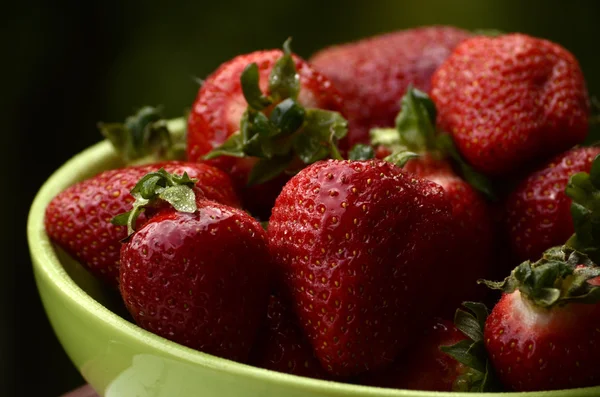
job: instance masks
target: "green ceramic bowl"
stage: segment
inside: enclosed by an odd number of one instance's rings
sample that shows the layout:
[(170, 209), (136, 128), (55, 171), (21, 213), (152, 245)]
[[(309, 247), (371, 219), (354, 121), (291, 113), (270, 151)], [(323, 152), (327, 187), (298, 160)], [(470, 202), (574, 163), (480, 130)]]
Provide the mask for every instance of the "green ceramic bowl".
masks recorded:
[[(278, 373), (245, 365), (219, 358), (187, 348), (157, 336), (138, 327), (118, 314), (122, 306), (118, 304), (118, 297), (100, 286), (81, 266), (51, 244), (44, 230), (43, 221), (45, 208), (53, 196), (70, 185), (104, 170), (120, 166), (119, 160), (107, 142), (101, 142), (74, 157), (53, 174), (40, 190), (32, 206), (28, 221), (28, 238), (37, 284), (45, 309), (58, 338), (73, 362), (84, 377), (100, 395), (108, 397), (260, 397), (317, 397), (334, 396), (375, 397), (411, 397), (474, 396), (473, 394), (441, 393), (383, 389), (316, 380)], [(511, 396), (552, 397), (600, 397), (600, 387), (574, 390), (537, 393), (510, 394)]]

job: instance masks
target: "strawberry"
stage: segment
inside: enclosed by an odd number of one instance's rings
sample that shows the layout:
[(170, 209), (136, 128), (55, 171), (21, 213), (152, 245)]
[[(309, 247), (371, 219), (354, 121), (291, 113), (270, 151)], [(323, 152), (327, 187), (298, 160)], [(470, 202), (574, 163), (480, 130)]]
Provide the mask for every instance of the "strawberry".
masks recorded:
[(280, 372), (320, 379), (327, 379), (328, 375), (322, 368), (315, 356), (311, 346), (305, 339), (300, 328), (296, 323), (294, 314), (278, 295), (270, 295), (266, 321), (259, 333), (259, 338), (255, 346), (250, 363), (255, 366)]
[(91, 178), (71, 186), (53, 198), (46, 209), (45, 218), (45, 228), (50, 238), (59, 246), (83, 264), (93, 275), (114, 287), (118, 285), (120, 241), (128, 235), (125, 227), (113, 225), (110, 220), (115, 216), (128, 210), (135, 199), (129, 194), (140, 178), (149, 172), (158, 170), (163, 166), (168, 172), (185, 173), (199, 181), (195, 187), (198, 198), (205, 198), (217, 201), (233, 206), (239, 206), (239, 202), (235, 194), (229, 177), (223, 172), (209, 165), (198, 163), (189, 163), (172, 161), (153, 164), (136, 166), (105, 171)]
[(507, 176), (531, 164), (535, 164), (568, 149), (584, 140), (587, 134), (590, 106), (585, 81), (578, 62), (572, 54), (558, 44), (521, 34), (509, 34), (496, 37), (479, 36), (463, 41), (434, 73), (431, 82), (431, 96), (437, 106), (439, 127), (452, 135), (462, 155), (477, 170), (491, 176)]
[(518, 266), (503, 283), (487, 283), (492, 287), (505, 291), (500, 300), (493, 309), (485, 324), (484, 339), (492, 363), (500, 380), (509, 389), (517, 391), (532, 391), (575, 388), (600, 385), (600, 364), (597, 358), (600, 354), (599, 332), (600, 326), (600, 287), (587, 281), (600, 275), (600, 269), (583, 254), (565, 247), (554, 247), (546, 252), (540, 261), (533, 263), (527, 261)]
[(403, 170), (438, 184), (443, 188), (452, 207), (452, 219), (454, 234), (454, 244), (451, 249), (452, 254), (447, 258), (445, 266), (452, 270), (438, 280), (443, 283), (453, 285), (447, 291), (437, 309), (439, 315), (451, 315), (462, 302), (468, 299), (483, 298), (485, 293), (477, 284), (478, 279), (486, 276), (490, 271), (495, 263), (493, 259), (494, 249), (493, 241), (494, 231), (487, 204), (481, 195), (470, 185), (456, 174), (447, 162), (435, 160), (430, 157), (423, 157), (408, 161)]
[(389, 368), (381, 372), (368, 374), (361, 377), (361, 382), (368, 385), (391, 388), (418, 390), (475, 392), (489, 392), (501, 390), (497, 380), (486, 368), (490, 364), (483, 348), (483, 335), (481, 331), (488, 314), (487, 308), (483, 304), (471, 302), (462, 303), (469, 310), (457, 309), (455, 319), (456, 325), (450, 321), (442, 319), (436, 319), (433, 325), (426, 328), (414, 345)]
[(346, 122), (338, 112), (342, 109), (341, 97), (330, 81), (312, 68), (302, 59), (292, 54), (287, 40), (283, 50), (259, 51), (236, 57), (220, 66), (202, 85), (188, 119), (188, 158), (192, 161), (210, 159), (211, 163), (230, 174), (246, 208), (256, 215), (267, 219), (274, 201), (289, 176), (280, 174), (285, 171), (294, 173), (294, 169), (331, 155), (337, 158), (341, 158), (332, 145), (346, 135)]
[(579, 172), (589, 172), (592, 165), (593, 158), (600, 153), (600, 147), (583, 147), (572, 149), (557, 156), (527, 176), (507, 198), (505, 212), (505, 221), (512, 250), (519, 261), (532, 260), (538, 259), (545, 250), (564, 243), (574, 232), (573, 224), (570, 211), (571, 200), (564, 192), (570, 176)]
[(600, 213), (598, 209), (598, 197), (600, 193), (600, 154), (594, 160), (589, 173), (581, 172), (571, 176), (565, 191), (567, 196), (572, 199), (571, 210), (575, 232), (564, 245), (548, 249), (538, 262), (524, 261), (502, 282), (484, 282), (490, 287), (504, 292), (485, 323), (484, 338), (491, 362), (497, 374), (507, 388), (518, 391), (565, 389), (600, 385), (600, 346), (598, 342), (600, 334), (600, 272), (599, 259)]
[[(269, 257), (266, 233), (258, 222), (241, 210), (208, 200), (196, 200), (194, 191), (187, 183), (167, 188), (162, 187), (161, 179), (178, 179), (173, 175), (162, 173), (151, 173), (138, 182), (140, 195), (150, 201), (155, 200), (157, 196), (169, 201), (176, 208), (164, 207), (128, 238), (121, 250), (120, 291), (126, 308), (140, 327), (173, 341), (204, 352), (237, 361), (246, 361), (267, 307)], [(129, 216), (117, 218), (116, 222), (127, 222), (130, 227), (135, 224), (135, 208)]]
[(452, 345), (467, 338), (449, 321), (440, 319), (435, 321), (433, 326), (429, 326), (418, 339), (415, 345), (404, 354), (389, 368), (379, 373), (367, 374), (361, 377), (361, 383), (367, 385), (390, 388), (417, 390), (452, 391), (455, 382), (466, 370), (465, 366), (440, 350), (440, 346)]
[(269, 242), (274, 262), (283, 274), (295, 313), (321, 364), (332, 376), (352, 376), (389, 365), (410, 341), (442, 291), (427, 288), (452, 239), (450, 224), (450, 206), (441, 187), (434, 183), (409, 175), (394, 165), (381, 160), (359, 161), (328, 160), (316, 163), (301, 171), (287, 183), (277, 200), (268, 226)]
[[(445, 266), (453, 272), (438, 280), (442, 283), (454, 285), (447, 292), (442, 303), (438, 305), (438, 316), (451, 316), (459, 305), (465, 300), (483, 296), (484, 290), (477, 285), (476, 280), (487, 275), (493, 264), (493, 240), (494, 234), (492, 221), (486, 201), (477, 189), (489, 196), (494, 195), (488, 182), (473, 172), (459, 156), (448, 136), (437, 134), (435, 130), (435, 106), (426, 94), (413, 88), (409, 87), (401, 102), (403, 107), (396, 119), (396, 129), (371, 129), (371, 137), (378, 156), (402, 166), (404, 170), (417, 176), (433, 181), (443, 187), (447, 197), (451, 204), (455, 235), (454, 244)], [(459, 176), (453, 165), (471, 182), (473, 186)]]
[(457, 44), (470, 36), (469, 32), (452, 27), (433, 26), (406, 30), (376, 36), (352, 43), (330, 47), (319, 52), (310, 59), (312, 65), (331, 79), (343, 96), (350, 127), (348, 138), (351, 147), (358, 143), (367, 143), (369, 139), (369, 129), (376, 127), (393, 127), (395, 117), (400, 108), (399, 101), (411, 83), (422, 91), (429, 92), (431, 75), (446, 58)]

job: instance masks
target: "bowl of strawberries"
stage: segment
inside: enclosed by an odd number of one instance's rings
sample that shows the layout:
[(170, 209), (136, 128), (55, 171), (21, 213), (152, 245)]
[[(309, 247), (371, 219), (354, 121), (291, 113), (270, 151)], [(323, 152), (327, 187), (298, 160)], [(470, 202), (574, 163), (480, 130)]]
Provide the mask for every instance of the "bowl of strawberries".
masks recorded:
[(99, 123), (104, 140), (71, 158), (46, 181), (33, 202), (28, 222), (28, 236), (35, 277), (44, 307), (60, 342), (85, 379), (101, 396), (454, 396), (497, 393), (552, 397), (593, 397), (600, 391), (600, 147), (585, 145), (593, 112), (582, 71), (572, 54), (556, 43), (522, 34), (476, 34), (452, 27), (430, 26), (386, 34), (324, 49), (306, 61), (292, 52), (289, 39), (280, 50), (264, 50), (234, 57), (206, 77), (186, 118), (164, 120), (158, 108), (144, 107), (121, 123)]

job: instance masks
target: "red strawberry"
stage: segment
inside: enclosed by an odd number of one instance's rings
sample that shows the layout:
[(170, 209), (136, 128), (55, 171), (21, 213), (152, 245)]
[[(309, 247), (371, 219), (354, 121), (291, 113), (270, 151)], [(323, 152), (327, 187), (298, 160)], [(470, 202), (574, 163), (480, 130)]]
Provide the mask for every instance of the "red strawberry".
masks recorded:
[(134, 199), (129, 193), (140, 178), (146, 174), (164, 167), (167, 171), (180, 174), (186, 172), (190, 177), (198, 180), (196, 187), (198, 199), (203, 197), (233, 206), (239, 206), (239, 202), (234, 192), (229, 177), (223, 172), (206, 164), (177, 162), (165, 162), (105, 171), (87, 180), (77, 183), (57, 195), (47, 207), (45, 217), (45, 227), (49, 236), (55, 243), (81, 262), (92, 274), (111, 285), (116, 287), (118, 280), (120, 241), (128, 235), (125, 227), (113, 225), (110, 220), (117, 215), (130, 209)]
[(584, 255), (565, 247), (557, 247), (546, 252), (541, 260), (532, 264), (528, 260), (516, 268), (504, 283), (488, 283), (505, 292), (486, 321), (484, 334), (485, 344), (498, 377), (507, 388), (516, 391), (531, 391), (575, 388), (600, 385), (600, 342), (600, 288), (587, 281), (600, 275), (600, 268), (590, 261)]
[(123, 245), (121, 252), (120, 291), (127, 309), (140, 327), (183, 345), (222, 357), (238, 361), (246, 361), (267, 307), (269, 258), (266, 234), (258, 222), (241, 210), (210, 201), (198, 201), (196, 210), (194, 198), (177, 191), (172, 194), (182, 194), (176, 202), (193, 206), (182, 212), (166, 207), (153, 217)]
[(438, 125), (452, 135), (461, 153), (474, 168), (489, 175), (504, 176), (519, 170), (524, 166), (550, 157), (582, 142), (587, 135), (590, 106), (584, 78), (578, 62), (572, 54), (557, 44), (521, 34), (512, 34), (496, 37), (476, 37), (462, 42), (433, 75), (431, 94), (438, 110)]
[(330, 78), (343, 95), (350, 129), (348, 138), (351, 146), (357, 143), (368, 143), (368, 131), (374, 127), (389, 127), (394, 125), (394, 119), (399, 110), (399, 100), (411, 84), (423, 91), (429, 92), (431, 75), (457, 44), (470, 36), (469, 32), (452, 27), (434, 26), (406, 30), (373, 37), (356, 42), (327, 48), (314, 55), (310, 60), (311, 64)]
[(381, 368), (391, 363), (402, 349), (410, 343), (410, 337), (417, 333), (423, 317), (431, 314), (431, 305), (443, 291), (430, 290), (428, 286), (437, 266), (442, 263), (452, 236), (449, 226), (451, 208), (441, 187), (434, 183), (411, 176), (388, 162), (376, 160), (366, 161), (342, 161), (330, 160), (320, 162), (306, 168), (289, 181), (278, 198), (269, 223), (269, 243), (274, 261), (285, 275), (286, 283), (296, 314), (322, 365), (331, 375), (350, 376)]
[(300, 328), (295, 321), (295, 317), (280, 297), (273, 294), (270, 298), (266, 322), (259, 333), (259, 338), (254, 348), (254, 352), (250, 361), (252, 365), (280, 372), (320, 379), (328, 378), (327, 374), (322, 368), (315, 356), (311, 346), (305, 339)]
[(527, 176), (511, 194), (506, 202), (505, 219), (513, 252), (519, 261), (538, 259), (546, 249), (562, 244), (574, 233), (573, 223), (570, 210), (571, 200), (564, 192), (570, 176), (579, 172), (589, 172), (591, 168), (594, 157), (600, 153), (600, 147), (585, 147), (572, 149), (557, 156)]
[(487, 204), (481, 195), (455, 173), (447, 162), (436, 160), (429, 156), (424, 156), (419, 158), (411, 160), (404, 166), (404, 170), (436, 183), (442, 186), (452, 207), (453, 230), (455, 231), (454, 244), (444, 266), (451, 271), (440, 278), (439, 282), (453, 286), (445, 294), (437, 309), (437, 314), (450, 316), (463, 301), (483, 298), (484, 290), (477, 285), (477, 280), (487, 275), (492, 267), (494, 250), (493, 245), (494, 230)]
[(464, 300), (472, 300), (484, 293), (485, 289), (477, 286), (477, 279), (487, 276), (493, 264), (493, 225), (488, 206), (483, 197), (465, 180), (458, 176), (451, 163), (453, 161), (474, 186), (490, 196), (490, 188), (460, 158), (448, 136), (436, 134), (435, 127), (435, 106), (424, 93), (410, 87), (402, 100), (402, 109), (396, 120), (396, 129), (371, 129), (372, 142), (375, 146), (375, 155), (402, 166), (405, 171), (437, 183), (445, 189), (447, 199), (451, 202), (455, 236), (452, 252), (448, 256), (445, 266), (452, 271), (444, 277), (439, 277), (439, 282), (453, 287), (447, 290), (442, 303), (437, 305), (437, 316), (451, 316)]
[(439, 347), (453, 345), (467, 338), (451, 322), (446, 320), (436, 320), (433, 326), (426, 328), (422, 336), (416, 340), (414, 345), (404, 354), (388, 369), (382, 372), (365, 375), (361, 377), (361, 383), (374, 386), (390, 388), (418, 390), (447, 391), (452, 391), (458, 388), (461, 376), (467, 371), (467, 367), (442, 351)]
[[(198, 93), (188, 120), (188, 158), (192, 161), (197, 161), (216, 149), (219, 155), (228, 150), (228, 156), (212, 159), (211, 163), (229, 173), (241, 195), (244, 206), (256, 214), (267, 218), (276, 197), (289, 177), (273, 178), (293, 162), (289, 151), (297, 149), (297, 145), (288, 145), (283, 141), (294, 131), (303, 129), (302, 134), (307, 133), (308, 129), (301, 121), (308, 117), (308, 107), (337, 111), (342, 109), (341, 97), (330, 81), (312, 68), (302, 59), (291, 53), (287, 42), (283, 52), (279, 50), (259, 51), (236, 57), (222, 65), (206, 79)], [(251, 174), (257, 163), (257, 156), (272, 162), (261, 167), (261, 173), (272, 172), (263, 181)], [(292, 115), (292, 117), (283, 117), (284, 122), (300, 120), (290, 131), (285, 131), (286, 127), (274, 119), (273, 113)], [(293, 146), (273, 155), (265, 152), (265, 145), (259, 145), (252, 137), (262, 139), (261, 143), (273, 141), (270, 145), (282, 150), (289, 146)], [(294, 103), (291, 107), (280, 107), (276, 113), (275, 108), (287, 99)], [(260, 183), (248, 188), (247, 183), (255, 179), (264, 182), (268, 179), (273, 179), (268, 183)], [(269, 115), (272, 129), (265, 134), (264, 124), (269, 123), (263, 115)], [(238, 142), (231, 135), (242, 129)], [(253, 129), (255, 136), (248, 132)], [(248, 67), (256, 65), (254, 70)], [(258, 115), (264, 119), (258, 120)]]
[(500, 283), (486, 282), (491, 288), (503, 290), (504, 294), (486, 321), (484, 336), (490, 359), (499, 377), (507, 388), (519, 391), (565, 389), (589, 386), (596, 386), (600, 384), (600, 303), (600, 272), (599, 259), (600, 213), (598, 209), (600, 190), (600, 156), (596, 156), (589, 173), (581, 172), (570, 177), (565, 192), (572, 201), (571, 210), (575, 232), (564, 245), (547, 250), (537, 262), (526, 261), (513, 270), (510, 276)]

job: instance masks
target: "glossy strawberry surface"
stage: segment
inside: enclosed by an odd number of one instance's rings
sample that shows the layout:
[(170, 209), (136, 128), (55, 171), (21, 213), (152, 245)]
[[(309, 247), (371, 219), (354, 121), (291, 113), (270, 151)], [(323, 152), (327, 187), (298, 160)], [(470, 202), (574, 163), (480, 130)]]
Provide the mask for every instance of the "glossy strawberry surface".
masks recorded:
[(290, 180), (277, 200), (269, 225), (270, 248), (276, 265), (284, 275), (295, 312), (323, 367), (332, 375), (347, 376), (378, 369), (390, 364), (402, 349), (409, 345), (410, 337), (419, 331), (423, 315), (427, 315), (443, 291), (428, 288), (430, 280), (443, 265), (443, 261), (453, 237), (450, 228), (451, 207), (441, 187), (435, 183), (415, 177), (384, 161), (337, 161), (331, 160), (312, 164)]
[(327, 379), (328, 375), (322, 368), (314, 353), (311, 345), (305, 338), (292, 310), (287, 302), (277, 295), (270, 295), (266, 320), (259, 333), (259, 337), (252, 353), (251, 364), (263, 368), (280, 372), (320, 379)]
[(121, 251), (120, 292), (127, 308), (139, 326), (156, 334), (189, 347), (222, 357), (238, 361), (246, 361), (267, 308), (269, 259), (266, 235), (260, 224), (243, 211), (209, 201), (202, 201), (195, 213), (178, 212), (170, 208), (164, 209), (153, 217), (124, 244)]
[(600, 363), (597, 359), (600, 355), (600, 304), (570, 304), (550, 309), (536, 307), (526, 300), (518, 290), (511, 294), (504, 294), (487, 319), (484, 334), (485, 343), (492, 363), (500, 380), (509, 389), (521, 391), (564, 389), (600, 385)]
[[(95, 276), (112, 286), (117, 287), (118, 281), (119, 257), (122, 239), (126, 237), (127, 231), (125, 226), (116, 226), (111, 223), (112, 217), (131, 210), (134, 199), (129, 193), (141, 177), (162, 167), (169, 172), (179, 174), (187, 172), (190, 177), (198, 180), (195, 190), (197, 198), (208, 198), (228, 205), (240, 207), (239, 200), (235, 193), (230, 179), (224, 172), (206, 164), (178, 162), (173, 161), (104, 171), (96, 176), (73, 185), (57, 195), (47, 207), (45, 217), (45, 227), (48, 234), (54, 242), (79, 261)], [(142, 224), (146, 216), (142, 215), (138, 224)]]
[[(284, 53), (279, 50), (267, 50), (238, 56), (223, 64), (205, 80), (193, 105), (188, 121), (188, 158), (192, 161), (197, 161), (222, 143), (231, 135), (240, 129), (240, 120), (248, 105), (244, 99), (240, 78), (245, 67), (252, 63), (256, 63), (259, 70), (261, 91), (268, 94), (268, 77), (276, 62)], [(250, 187), (246, 186), (250, 171), (256, 162), (254, 158), (220, 157), (209, 162), (229, 173), (241, 195), (244, 207), (268, 219), (272, 205), (288, 177), (283, 176), (265, 184)], [(342, 111), (342, 98), (329, 79), (316, 71), (299, 57), (294, 56), (295, 63), (301, 86), (298, 101), (306, 107), (310, 107), (338, 111)]]
[(518, 261), (533, 260), (540, 257), (545, 250), (554, 246), (564, 244), (574, 232), (573, 223), (570, 209), (572, 201), (564, 192), (570, 176), (580, 172), (589, 172), (591, 168), (593, 159), (600, 153), (600, 147), (581, 147), (569, 150), (555, 157), (527, 176), (516, 188), (507, 199), (505, 211), (505, 223), (513, 252)]
[(344, 104), (350, 125), (348, 140), (351, 146), (357, 143), (368, 143), (370, 129), (376, 127), (391, 127), (400, 108), (400, 100), (410, 85), (429, 93), (431, 76), (439, 65), (443, 62), (457, 44), (470, 36), (469, 32), (457, 28), (444, 26), (430, 26), (393, 32), (323, 49), (310, 58), (310, 63), (332, 80), (344, 97)]
[(436, 71), (432, 77), (431, 96), (437, 106), (439, 127), (452, 135), (461, 153), (478, 171), (495, 176), (505, 176), (537, 161), (543, 161), (583, 141), (588, 133), (589, 100), (584, 78), (578, 62), (572, 54), (556, 43), (521, 34), (510, 34), (496, 37), (479, 36), (463, 41)]

